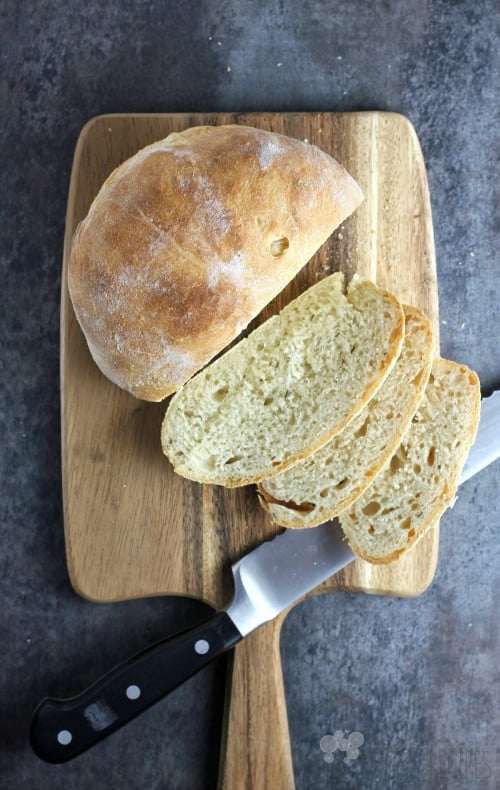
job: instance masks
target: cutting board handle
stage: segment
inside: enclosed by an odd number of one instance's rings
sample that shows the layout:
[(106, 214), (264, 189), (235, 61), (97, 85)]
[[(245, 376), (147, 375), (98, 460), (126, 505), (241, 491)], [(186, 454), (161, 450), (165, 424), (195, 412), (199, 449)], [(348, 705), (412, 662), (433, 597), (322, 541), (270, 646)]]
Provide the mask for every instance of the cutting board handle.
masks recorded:
[(219, 777), (219, 790), (268, 790), (291, 790), (295, 788), (280, 653), (280, 633), (285, 613), (252, 633), (236, 646), (230, 659), (226, 697), (226, 706)]

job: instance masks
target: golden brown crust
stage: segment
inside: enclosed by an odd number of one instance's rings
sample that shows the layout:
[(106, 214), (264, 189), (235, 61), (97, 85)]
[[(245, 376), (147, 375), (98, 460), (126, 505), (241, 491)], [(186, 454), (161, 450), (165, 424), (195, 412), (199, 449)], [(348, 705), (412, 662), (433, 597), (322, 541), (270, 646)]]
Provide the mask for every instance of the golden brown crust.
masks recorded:
[(280, 292), (334, 230), (360, 204), (363, 194), (341, 165), (314, 146), (290, 138), (245, 126), (195, 127), (146, 147), (110, 175), (75, 233), (68, 271), (69, 288), (76, 314), (96, 363), (109, 378), (139, 398), (159, 401), (174, 391), (235, 338), (261, 309)]

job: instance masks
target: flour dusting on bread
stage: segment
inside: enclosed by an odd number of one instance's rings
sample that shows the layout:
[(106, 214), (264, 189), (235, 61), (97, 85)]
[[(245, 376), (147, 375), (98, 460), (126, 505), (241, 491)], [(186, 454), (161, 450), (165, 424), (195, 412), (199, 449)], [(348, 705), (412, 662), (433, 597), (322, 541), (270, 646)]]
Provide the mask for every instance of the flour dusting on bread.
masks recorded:
[(268, 170), (271, 165), (274, 164), (277, 158), (282, 155), (283, 149), (280, 143), (279, 139), (270, 136), (262, 139), (258, 148), (258, 159), (260, 167), (264, 171)]
[[(245, 126), (197, 127), (173, 134), (137, 153), (109, 176), (75, 234), (68, 269), (68, 284), (75, 312), (96, 362), (106, 376), (139, 398), (158, 401), (171, 394), (232, 341), (261, 310), (286, 286), (334, 230), (360, 204), (363, 194), (341, 165), (326, 154), (300, 141)], [(169, 345), (168, 360), (162, 344), (166, 338)], [(176, 350), (182, 361), (170, 361)]]

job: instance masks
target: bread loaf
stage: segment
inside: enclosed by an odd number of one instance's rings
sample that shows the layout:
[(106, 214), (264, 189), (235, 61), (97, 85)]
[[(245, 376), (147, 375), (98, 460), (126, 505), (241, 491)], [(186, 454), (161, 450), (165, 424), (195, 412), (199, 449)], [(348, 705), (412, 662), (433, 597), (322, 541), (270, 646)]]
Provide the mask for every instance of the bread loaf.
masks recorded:
[(388, 563), (409, 549), (440, 517), (446, 508), (452, 504), (459, 481), (462, 468), (477, 431), (480, 409), (480, 388), (477, 375), (464, 366), (439, 358), (434, 363), (425, 394), (408, 431), (396, 452), (373, 483), (357, 501), (338, 517), (354, 553), (373, 563)]
[(259, 486), (260, 500), (275, 523), (288, 527), (308, 527), (322, 523), (339, 514), (357, 499), (370, 484), (396, 449), (409, 426), (424, 392), (430, 373), (434, 349), (432, 331), (429, 320), (419, 309), (405, 306), (405, 335), (402, 350), (391, 372), (376, 394), (354, 420), (327, 444), (315, 453), (286, 471), (265, 480)]
[(179, 474), (200, 482), (237, 486), (260, 480), (291, 466), (320, 448), (352, 420), (375, 393), (389, 373), (401, 348), (404, 330), (404, 313), (396, 298), (367, 281), (354, 278), (345, 291), (343, 274), (337, 273), (317, 283), (188, 382), (171, 400), (162, 427), (162, 447)]
[(226, 347), (298, 272), (334, 230), (361, 202), (363, 193), (341, 165), (314, 146), (295, 139), (244, 126), (204, 127), (189, 129), (148, 146), (116, 169), (104, 184), (74, 236), (68, 270), (69, 293), (94, 360), (108, 378), (137, 397), (154, 402), (165, 398)]

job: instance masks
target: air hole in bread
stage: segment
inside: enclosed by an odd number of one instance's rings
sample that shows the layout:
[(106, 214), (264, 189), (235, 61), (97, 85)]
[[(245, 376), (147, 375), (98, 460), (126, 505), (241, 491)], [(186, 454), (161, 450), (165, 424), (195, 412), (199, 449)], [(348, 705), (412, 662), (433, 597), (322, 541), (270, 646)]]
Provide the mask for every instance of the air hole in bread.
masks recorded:
[(379, 502), (375, 501), (371, 501), (364, 507), (363, 507), (362, 511), (365, 515), (370, 516), (374, 515), (379, 512), (381, 506)]
[(375, 532), (375, 530), (372, 524), (368, 528), (368, 533), (373, 535)]
[(243, 456), (239, 455), (236, 455), (231, 457), (225, 461), (225, 465), (229, 465), (237, 462), (241, 460), (242, 460)]
[(326, 488), (320, 491), (320, 498), (325, 498), (329, 495), (330, 489), (328, 488)]
[(390, 473), (395, 474), (399, 469), (403, 468), (404, 464), (397, 454), (395, 454), (392, 458), (390, 462)]
[(287, 237), (282, 237), (272, 241), (270, 246), (271, 254), (275, 257), (279, 257), (288, 249), (289, 245), (289, 241)]
[(274, 397), (272, 396), (268, 396), (264, 399), (263, 404), (265, 406), (267, 406), (273, 403), (274, 399)]
[(417, 475), (421, 473), (421, 468), (420, 464), (414, 464), (413, 468), (415, 473)]
[(226, 387), (221, 387), (213, 393), (213, 399), (217, 402), (221, 402), (225, 398), (228, 393), (228, 388)]
[(411, 538), (413, 538), (415, 535), (415, 529), (411, 529), (408, 533), (408, 537)]
[(340, 490), (342, 489), (348, 484), (349, 480), (347, 477), (345, 477), (335, 485), (335, 489)]
[(435, 457), (435, 447), (431, 446), (428, 453), (427, 459), (427, 463), (430, 467), (434, 465)]
[(278, 505), (295, 511), (299, 513), (309, 513), (315, 510), (316, 505), (311, 502), (307, 502), (297, 503), (292, 500), (282, 500), (278, 499), (267, 493), (266, 492), (264, 499), (269, 503)]
[(407, 517), (404, 521), (401, 522), (400, 527), (401, 529), (406, 530), (410, 528), (411, 524), (411, 517)]
[(367, 431), (367, 428), (369, 424), (369, 417), (368, 417), (354, 434), (355, 439), (356, 438), (360, 438), (365, 436)]

